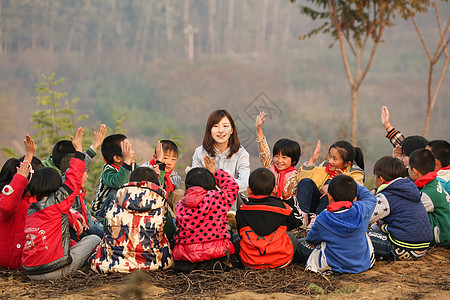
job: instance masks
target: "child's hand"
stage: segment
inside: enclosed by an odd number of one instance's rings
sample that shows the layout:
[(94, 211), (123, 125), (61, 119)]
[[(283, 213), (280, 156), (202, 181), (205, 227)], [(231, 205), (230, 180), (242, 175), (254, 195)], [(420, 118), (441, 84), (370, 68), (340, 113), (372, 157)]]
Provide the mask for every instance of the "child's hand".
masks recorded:
[(159, 141), (157, 141), (156, 150), (156, 160), (162, 162), (162, 161), (164, 157), (163, 149), (162, 147), (162, 143)]
[(155, 164), (153, 167), (153, 169), (158, 176), (159, 178), (160, 174), (160, 169), (158, 164)]
[(393, 150), (392, 156), (401, 160), (403, 159), (403, 154), (402, 149), (400, 145), (396, 145), (394, 149)]
[(335, 172), (336, 175), (344, 175), (344, 171), (340, 169), (336, 169)]
[(71, 137), (72, 143), (76, 151), (81, 152), (82, 152), (82, 144), (83, 132), (83, 128), (81, 127), (80, 126), (77, 130), (75, 137), (75, 139), (73, 136)]
[(286, 187), (284, 189), (282, 193), (282, 199), (289, 199), (292, 195), (292, 191), (295, 186), (296, 182), (295, 181), (291, 181), (289, 185)]
[(209, 170), (212, 174), (213, 173), (216, 171), (216, 165), (213, 159), (210, 157), (206, 155), (204, 157), (205, 168)]
[(26, 151), (25, 157), (24, 160), (26, 160), (29, 162), (31, 162), (34, 155), (36, 151), (36, 148), (34, 140), (32, 139), (30, 135), (27, 134), (25, 140), (24, 138), (24, 143)]
[(308, 159), (307, 165), (314, 165), (315, 162), (318, 158), (320, 152), (321, 144), (320, 140), (319, 139), (316, 145), (316, 147), (312, 156), (309, 160)]
[(121, 142), (121, 144), (122, 156), (125, 164), (131, 165), (134, 157), (134, 151), (132, 150), (131, 143), (126, 139)]
[(94, 133), (94, 141), (93, 146), (96, 151), (102, 144), (106, 134), (107, 130), (106, 126), (105, 124), (101, 124), (96, 132), (95, 130)]
[(390, 127), (391, 127), (389, 111), (387, 107), (386, 106), (382, 106), (381, 111), (381, 121), (385, 128), (388, 129)]
[(28, 176), (31, 170), (31, 166), (29, 161), (25, 160), (24, 160), (20, 166), (21, 167), (17, 167), (17, 174), (24, 176), (26, 178), (28, 178)]
[(256, 119), (255, 124), (256, 129), (259, 130), (262, 128), (262, 124), (264, 123), (266, 114), (265, 112), (261, 112), (257, 115)]
[(323, 186), (319, 189), (319, 192), (323, 195), (321, 195), (320, 199), (327, 195), (328, 193), (328, 184)]

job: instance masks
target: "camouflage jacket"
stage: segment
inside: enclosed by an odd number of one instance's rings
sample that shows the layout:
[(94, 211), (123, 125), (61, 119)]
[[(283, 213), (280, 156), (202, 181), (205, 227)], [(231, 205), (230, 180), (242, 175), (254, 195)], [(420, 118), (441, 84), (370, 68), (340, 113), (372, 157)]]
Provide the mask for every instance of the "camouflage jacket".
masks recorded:
[(172, 267), (171, 251), (168, 240), (164, 232), (164, 226), (167, 220), (167, 206), (165, 196), (165, 191), (155, 184), (148, 182), (130, 182), (120, 188), (117, 192), (115, 200), (110, 205), (106, 213), (106, 219), (105, 236), (95, 250), (90, 259), (92, 269), (100, 273), (115, 272), (128, 273), (133, 270), (138, 269), (156, 270)]

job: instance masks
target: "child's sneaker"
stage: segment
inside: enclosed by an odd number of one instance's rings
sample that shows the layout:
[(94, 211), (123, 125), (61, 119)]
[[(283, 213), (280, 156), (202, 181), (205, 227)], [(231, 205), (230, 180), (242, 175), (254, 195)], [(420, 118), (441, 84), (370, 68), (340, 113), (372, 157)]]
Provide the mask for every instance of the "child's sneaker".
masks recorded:
[(308, 231), (313, 225), (315, 221), (316, 215), (317, 214), (311, 213), (309, 215), (309, 224), (307, 226)]

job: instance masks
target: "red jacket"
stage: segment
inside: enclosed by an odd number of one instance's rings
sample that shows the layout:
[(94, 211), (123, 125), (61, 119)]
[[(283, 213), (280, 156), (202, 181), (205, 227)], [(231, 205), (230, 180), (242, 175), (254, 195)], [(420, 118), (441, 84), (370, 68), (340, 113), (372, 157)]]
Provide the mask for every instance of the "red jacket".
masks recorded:
[(239, 187), (235, 180), (225, 171), (219, 169), (214, 172), (216, 184), (220, 189), (220, 191), (212, 190), (206, 190), (202, 187), (196, 186), (187, 189), (184, 198), (179, 201), (176, 208), (176, 222), (179, 229), (174, 237), (175, 241), (175, 246), (172, 253), (173, 260), (184, 260), (192, 262), (204, 261), (223, 257), (228, 254), (233, 254), (235, 250), (233, 245), (230, 241), (230, 234), (228, 228), (228, 224), (227, 213), (236, 199)]
[(5, 186), (0, 196), (0, 267), (8, 269), (21, 269), (21, 262), (23, 246), (25, 241), (25, 236), (24, 232), (25, 220), (29, 206), (29, 197), (22, 197), (24, 191), (28, 183), (28, 179), (19, 174), (15, 174), (10, 184)]
[(71, 263), (72, 259), (70, 255), (70, 240), (68, 216), (69, 211), (81, 187), (82, 177), (85, 169), (84, 154), (76, 152), (75, 157), (71, 159), (64, 183), (57, 191), (35, 203), (31, 203), (25, 223), (25, 228), (26, 242), (23, 250), (22, 259), (22, 264), (24, 272), (31, 275), (47, 273), (61, 268)]

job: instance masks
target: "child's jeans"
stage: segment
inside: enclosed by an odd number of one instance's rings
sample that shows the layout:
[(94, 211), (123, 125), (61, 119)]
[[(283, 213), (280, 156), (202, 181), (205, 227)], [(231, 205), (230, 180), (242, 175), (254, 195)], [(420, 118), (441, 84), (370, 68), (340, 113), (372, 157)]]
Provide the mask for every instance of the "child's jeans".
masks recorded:
[(316, 246), (312, 244), (305, 239), (298, 239), (297, 248), (294, 253), (294, 262), (307, 264), (306, 263), (310, 255)]
[(297, 190), (297, 198), (300, 208), (303, 212), (310, 213), (314, 213), (317, 215), (326, 208), (329, 203), (328, 196), (321, 197), (322, 195), (319, 190), (315, 183), (312, 179), (308, 178), (304, 178), (298, 183)]
[(418, 259), (424, 256), (427, 252), (428, 248), (424, 250), (420, 251), (408, 249), (397, 246), (390, 241), (388, 235), (383, 232), (374, 232), (376, 231), (368, 231), (368, 235), (371, 239), (375, 254), (376, 260), (413, 260)]
[(77, 244), (70, 248), (70, 255), (72, 258), (72, 263), (63, 267), (59, 269), (48, 273), (36, 275), (26, 275), (32, 280), (50, 280), (59, 279), (64, 277), (75, 271), (81, 267), (87, 260), (91, 255), (96, 245), (100, 243), (101, 239), (96, 235), (90, 235), (85, 237), (79, 242)]

